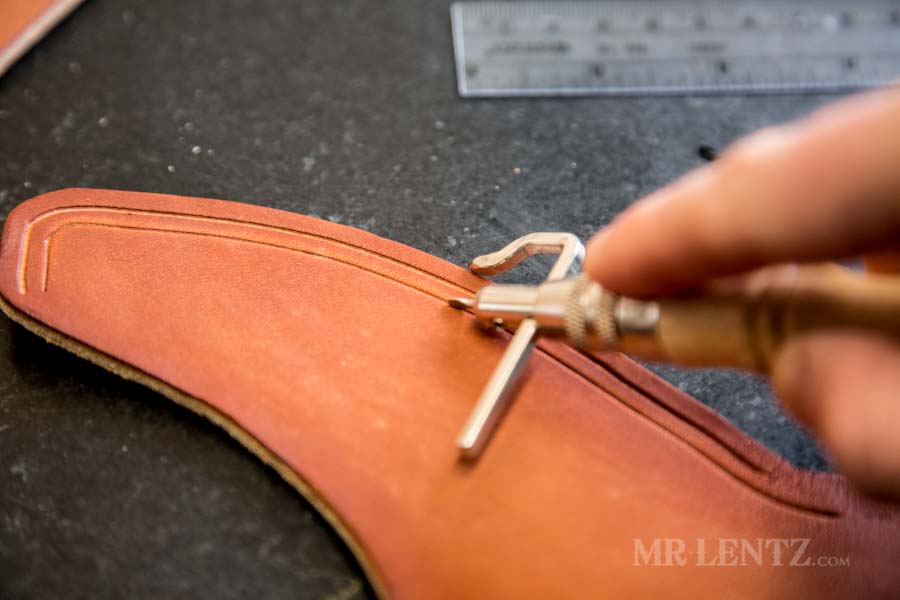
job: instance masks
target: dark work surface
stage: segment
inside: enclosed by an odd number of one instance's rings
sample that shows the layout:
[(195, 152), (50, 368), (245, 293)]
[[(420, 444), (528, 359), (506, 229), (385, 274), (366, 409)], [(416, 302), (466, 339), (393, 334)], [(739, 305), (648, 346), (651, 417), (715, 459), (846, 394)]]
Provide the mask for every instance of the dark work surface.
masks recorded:
[[(794, 118), (829, 100), (826, 96), (674, 98), (462, 100), (456, 95), (447, 1), (153, 0), (90, 0), (0, 81), (0, 214), (38, 193), (74, 186), (150, 191), (237, 200), (310, 214), (369, 230), (461, 264), (532, 230), (569, 230), (586, 238), (631, 202), (703, 162), (698, 147), (720, 148), (753, 129)], [(361, 598), (370, 594), (350, 554), (304, 500), (221, 431), (161, 397), (85, 363), (0, 318), (0, 598), (72, 597)], [(742, 374), (657, 368), (662, 375), (795, 464), (809, 468), (828, 468), (825, 459), (806, 433), (778, 408), (764, 382)], [(534, 281), (539, 267), (528, 266), (523, 277)]]

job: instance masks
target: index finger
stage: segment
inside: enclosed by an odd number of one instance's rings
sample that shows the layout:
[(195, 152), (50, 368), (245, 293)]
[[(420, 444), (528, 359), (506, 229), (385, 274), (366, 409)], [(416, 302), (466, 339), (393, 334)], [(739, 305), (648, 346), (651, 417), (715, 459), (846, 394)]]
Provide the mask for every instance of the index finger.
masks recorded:
[(661, 294), (702, 283), (714, 277), (736, 274), (771, 263), (841, 258), (896, 245), (900, 236), (900, 88), (890, 88), (851, 98), (825, 108), (798, 122), (759, 132), (735, 144), (718, 161), (693, 172), (633, 205), (589, 242), (583, 269), (594, 279), (615, 292), (638, 296)]

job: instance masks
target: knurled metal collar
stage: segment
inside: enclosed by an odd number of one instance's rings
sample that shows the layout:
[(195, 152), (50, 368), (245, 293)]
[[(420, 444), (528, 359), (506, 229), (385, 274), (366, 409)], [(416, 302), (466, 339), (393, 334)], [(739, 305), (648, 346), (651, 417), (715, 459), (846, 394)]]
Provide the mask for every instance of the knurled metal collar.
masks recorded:
[(619, 332), (615, 316), (615, 308), (617, 299), (617, 295), (604, 289), (598, 285), (597, 292), (599, 295), (591, 323), (593, 331), (602, 342), (605, 349), (614, 349), (618, 346)]
[(566, 302), (564, 317), (564, 328), (571, 344), (577, 348), (586, 349), (589, 333), (597, 336), (605, 348), (612, 349), (616, 347), (618, 342), (618, 330), (616, 325), (614, 312), (616, 300), (616, 295), (591, 282), (586, 274), (580, 274), (575, 280), (572, 290)]
[(584, 293), (590, 281), (585, 274), (580, 274), (575, 278), (571, 292), (567, 299), (564, 314), (564, 328), (569, 341), (575, 348), (582, 349), (585, 347), (587, 339), (587, 324), (585, 316), (585, 308), (583, 302)]

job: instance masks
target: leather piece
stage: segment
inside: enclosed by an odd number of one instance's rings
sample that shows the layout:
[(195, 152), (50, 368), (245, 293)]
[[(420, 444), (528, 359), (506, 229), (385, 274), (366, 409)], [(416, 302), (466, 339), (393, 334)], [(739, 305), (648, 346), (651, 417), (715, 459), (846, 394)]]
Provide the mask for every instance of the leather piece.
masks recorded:
[(73, 10), (83, 0), (3, 0), (0, 10), (0, 76), (4, 73), (11, 65), (44, 35)]
[[(67, 190), (38, 197), (15, 208), (5, 223), (0, 254), (0, 291), (10, 315), (42, 335), (217, 420), (313, 500), (344, 536), (382, 595), (397, 598), (668, 596), (889, 596), (900, 584), (894, 560), (900, 550), (900, 511), (856, 496), (838, 475), (797, 470), (688, 397), (621, 355), (586, 356), (558, 343), (542, 341), (534, 353), (515, 403), (479, 464), (459, 465), (453, 441), (509, 337), (502, 333), (487, 335), (473, 329), (473, 317), (445, 306), (448, 296), (471, 294), (486, 281), (434, 257), (354, 229), (280, 211), (227, 202), (127, 192)], [(635, 538), (648, 545), (656, 538), (682, 539), (691, 551), (697, 541), (809, 538), (804, 557), (849, 557), (849, 567), (774, 567), (770, 551), (764, 566), (702, 568), (690, 554), (687, 566), (635, 567)]]

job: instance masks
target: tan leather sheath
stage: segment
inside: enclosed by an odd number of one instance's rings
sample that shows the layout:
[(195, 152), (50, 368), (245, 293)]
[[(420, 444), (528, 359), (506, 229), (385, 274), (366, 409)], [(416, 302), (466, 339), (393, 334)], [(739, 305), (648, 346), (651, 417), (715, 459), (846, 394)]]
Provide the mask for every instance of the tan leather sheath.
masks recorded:
[(10, 214), (3, 229), (0, 282), (4, 311), (27, 328), (125, 377), (137, 380), (219, 423), (272, 466), (323, 512), (355, 553), (380, 596), (398, 599), (668, 597), (801, 598), (896, 597), (900, 584), (900, 510), (857, 497), (838, 475), (797, 470), (711, 412), (620, 354), (593, 358), (551, 341), (539, 342), (513, 405), (479, 463), (461, 465), (453, 441), (509, 339), (505, 333), (486, 334), (473, 327), (473, 316), (446, 306), (448, 297), (472, 294), (485, 281), (449, 263), (369, 233), (299, 215), (237, 203), (140, 193), (75, 189), (47, 194), (23, 203)]

